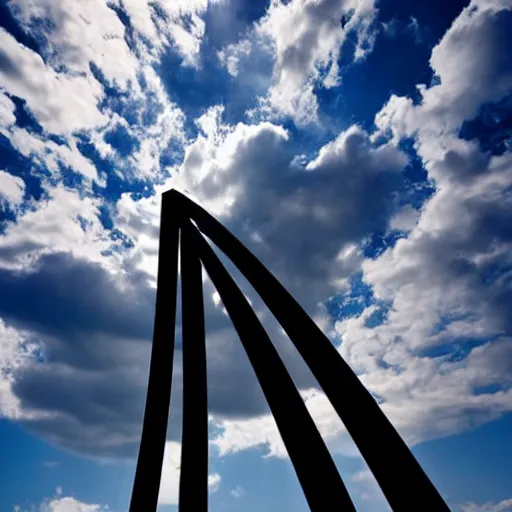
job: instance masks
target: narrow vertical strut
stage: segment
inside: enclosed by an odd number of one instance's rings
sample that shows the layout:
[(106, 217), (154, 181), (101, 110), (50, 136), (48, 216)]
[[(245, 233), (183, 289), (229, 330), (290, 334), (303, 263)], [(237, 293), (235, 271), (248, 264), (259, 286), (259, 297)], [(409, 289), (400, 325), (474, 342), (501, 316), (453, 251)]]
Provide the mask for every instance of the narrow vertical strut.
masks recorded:
[(273, 415), (311, 510), (315, 512), (324, 512), (325, 510), (354, 511), (355, 509), (334, 463), (294, 383), (267, 334), (246, 298), (203, 237), (189, 222), (183, 229), (184, 236), (194, 238), (202, 263), (216, 288), (231, 319), (258, 379)]
[(175, 327), (179, 229), (177, 221), (176, 208), (178, 204), (171, 196), (164, 194), (162, 198), (156, 304), (156, 308), (148, 386), (141, 441), (130, 505), (130, 512), (156, 511), (157, 506), (165, 444), (171, 391), (174, 348)]
[(193, 238), (190, 234), (191, 227), (189, 219), (181, 219), (184, 226), (181, 230), (180, 251), (182, 306), (183, 366), (183, 423), (179, 507), (179, 512), (207, 512), (208, 508), (208, 420), (207, 397), (207, 374), (202, 274), (201, 264)]

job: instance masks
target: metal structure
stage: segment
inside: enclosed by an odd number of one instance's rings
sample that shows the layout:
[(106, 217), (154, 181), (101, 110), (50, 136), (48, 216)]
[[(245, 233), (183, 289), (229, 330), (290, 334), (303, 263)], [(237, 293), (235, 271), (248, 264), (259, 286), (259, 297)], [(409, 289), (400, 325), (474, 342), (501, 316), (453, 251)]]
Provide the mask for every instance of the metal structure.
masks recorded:
[(205, 333), (201, 265), (205, 269), (216, 288), (252, 365), (277, 425), (310, 508), (314, 512), (356, 510), (334, 463), (285, 366), (252, 308), (203, 235), (208, 237), (236, 266), (251, 284), (278, 321), (312, 372), (352, 437), (394, 511), (424, 510), (431, 512), (449, 511), (447, 506), (408, 448), (367, 390), (313, 321), (280, 283), (241, 242), (201, 207), (177, 191), (171, 190), (163, 194), (162, 205), (155, 324), (143, 431), (129, 512), (151, 512), (156, 510), (160, 483), (171, 394), (179, 250), (181, 266), (183, 358), (183, 424), (179, 508), (180, 512), (206, 512), (208, 508), (208, 425)]

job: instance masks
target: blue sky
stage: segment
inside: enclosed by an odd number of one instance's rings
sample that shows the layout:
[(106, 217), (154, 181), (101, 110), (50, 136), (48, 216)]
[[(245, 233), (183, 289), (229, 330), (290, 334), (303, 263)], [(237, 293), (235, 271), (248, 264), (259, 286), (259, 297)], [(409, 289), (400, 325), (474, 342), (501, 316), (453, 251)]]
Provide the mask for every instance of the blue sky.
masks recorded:
[[(323, 329), (402, 435), (454, 512), (512, 512), (512, 257), (512, 40), (512, 1), (502, 0), (408, 2), (403, 0), (300, 0), (260, 2), (227, 0), (82, 0), (1, 0), (0, 9), (0, 455), (4, 469), (0, 483), (0, 510), (26, 512), (127, 511), (141, 429), (153, 318), (161, 192), (174, 186), (203, 205), (247, 244), (281, 280)], [(262, 394), (211, 282), (205, 280), (210, 420), (210, 511), (306, 511), (307, 505)], [(315, 381), (257, 297), (233, 270), (275, 343), (331, 451), (358, 509), (373, 512), (389, 510), (374, 480)], [(177, 510), (181, 413), (181, 341), (177, 344), (172, 402), (159, 506), (162, 512)]]

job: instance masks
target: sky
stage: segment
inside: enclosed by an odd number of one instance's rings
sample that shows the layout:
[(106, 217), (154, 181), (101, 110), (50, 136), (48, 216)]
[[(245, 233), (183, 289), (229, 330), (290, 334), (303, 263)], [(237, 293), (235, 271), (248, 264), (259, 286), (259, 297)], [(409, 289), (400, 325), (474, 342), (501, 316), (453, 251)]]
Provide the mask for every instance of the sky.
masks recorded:
[[(0, 0), (0, 461), (0, 510), (8, 512), (122, 512), (128, 509), (140, 436), (147, 381), (156, 286), (161, 192), (175, 187), (202, 205), (243, 241), (281, 281), (320, 326), (393, 423), (454, 512), (512, 512), (512, 0), (431, 1), (383, 0), (81, 0)], [(211, 512), (307, 511), (307, 505), (259, 385), (210, 280), (204, 279), (207, 339), (210, 454), (209, 487)], [(259, 299), (235, 269), (227, 265), (263, 322), (313, 416), (358, 509), (370, 512), (389, 510), (374, 478), (310, 372)], [(182, 393), (179, 314), (173, 389), (159, 500), (160, 512), (177, 511)]]

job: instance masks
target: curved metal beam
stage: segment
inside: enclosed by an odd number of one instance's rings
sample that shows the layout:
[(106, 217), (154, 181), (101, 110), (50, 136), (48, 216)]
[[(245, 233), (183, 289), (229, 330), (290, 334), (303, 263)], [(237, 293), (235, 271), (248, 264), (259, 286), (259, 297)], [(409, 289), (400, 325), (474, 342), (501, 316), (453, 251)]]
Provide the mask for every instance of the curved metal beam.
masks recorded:
[(404, 442), (366, 389), (335, 348), (297, 302), (263, 264), (231, 233), (201, 207), (174, 189), (163, 194), (177, 204), (182, 214), (194, 220), (200, 230), (207, 236), (225, 253), (248, 280), (284, 329), (312, 372), (337, 412), (374, 475), (394, 512), (409, 512), (419, 502), (424, 509), (439, 512), (449, 512), (448, 507)]
[[(179, 494), (179, 512), (207, 512), (208, 508), (208, 417), (207, 394), (207, 367), (203, 294), (202, 269), (195, 243), (190, 234), (190, 230), (181, 228), (180, 259), (182, 307), (183, 401), (183, 418), (181, 468)], [(189, 220), (182, 221), (190, 224)]]
[(157, 506), (165, 444), (169, 410), (172, 379), (175, 333), (176, 300), (179, 232), (177, 212), (175, 208), (179, 205), (172, 197), (164, 194), (162, 200), (160, 238), (155, 317), (148, 386), (141, 441), (130, 505), (130, 512), (155, 511)]
[(315, 512), (322, 512), (326, 510), (351, 511), (355, 509), (330, 454), (293, 381), (279, 355), (248, 301), (206, 241), (195, 227), (188, 220), (182, 227), (183, 238), (193, 238), (201, 261), (219, 294), (237, 332), (257, 377), (277, 425), (311, 510)]

